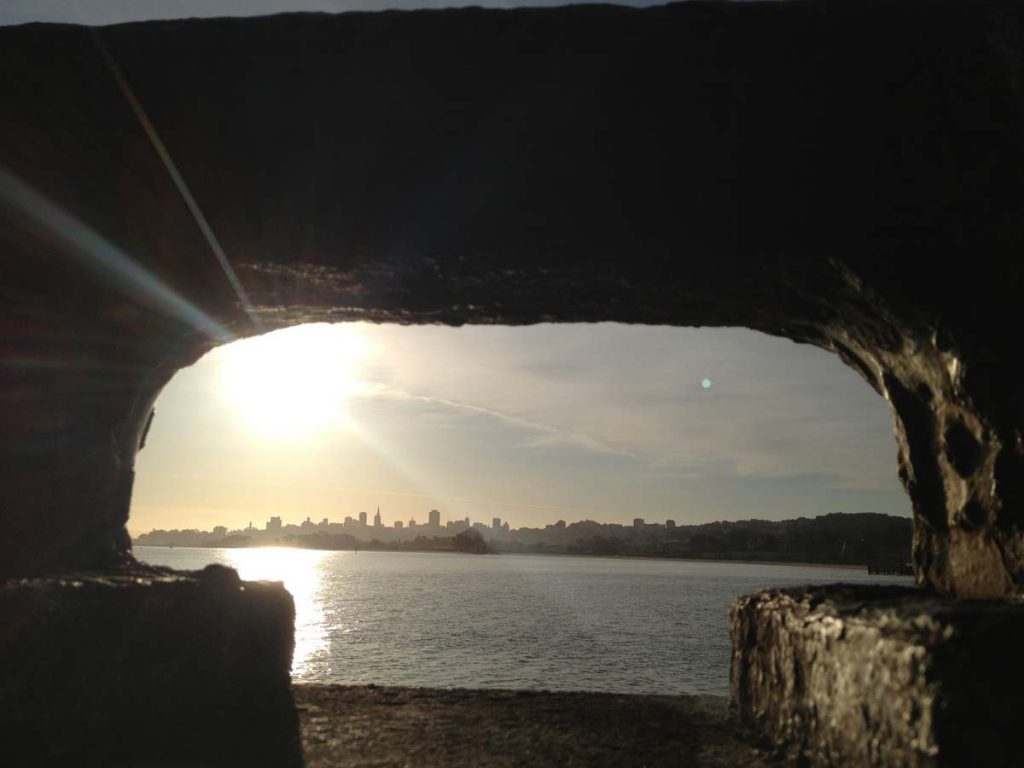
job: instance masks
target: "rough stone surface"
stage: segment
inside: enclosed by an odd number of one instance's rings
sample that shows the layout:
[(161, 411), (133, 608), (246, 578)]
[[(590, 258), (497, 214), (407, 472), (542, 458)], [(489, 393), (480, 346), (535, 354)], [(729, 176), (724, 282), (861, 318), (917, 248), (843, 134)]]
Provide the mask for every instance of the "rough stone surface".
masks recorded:
[(294, 607), (291, 597), (279, 583), (241, 582), (234, 570), (213, 566), (192, 575), (147, 568), (119, 574), (76, 574), (60, 578), (12, 580), (0, 586), (0, 764), (8, 766), (75, 766), (116, 764), (164, 765), (178, 761), (209, 766), (286, 766), (299, 764), (297, 720), (291, 697), (289, 672), (293, 645)]
[[(142, 23), (93, 30), (57, 24), (0, 28), (0, 258), (2, 366), (0, 381), (0, 575), (19, 576), (116, 565), (131, 560), (126, 528), (135, 460), (157, 394), (175, 371), (225, 339), (317, 319), (456, 324), (582, 321), (745, 326), (834, 350), (890, 402), (895, 424), (900, 471), (915, 511), (914, 559), (919, 581), (951, 596), (1001, 595), (1024, 584), (1024, 401), (1016, 372), (1024, 238), (1024, 5), (1008, 0), (867, 0), (850, 2), (692, 3), (643, 10), (610, 7), (326, 15)], [(107, 63), (108, 58), (142, 105), (222, 245), (245, 293), (237, 293), (202, 236)]]
[(737, 600), (731, 611), (733, 650), (731, 681), (733, 704), (742, 720), (768, 735), (794, 763), (813, 766), (1019, 766), (1019, 715), (1024, 709), (1024, 668), (1017, 643), (1024, 634), (1024, 605), (1016, 601), (948, 601), (915, 589), (836, 586), (832, 587), (764, 591)]
[(766, 765), (760, 754), (727, 719), (726, 700), (713, 697), (628, 696), (603, 694), (327, 686), (295, 686), (295, 698), (300, 717), (306, 768), (368, 768), (375, 766), (449, 767), (576, 766), (619, 768), (647, 766), (692, 766), (696, 768), (761, 768)]

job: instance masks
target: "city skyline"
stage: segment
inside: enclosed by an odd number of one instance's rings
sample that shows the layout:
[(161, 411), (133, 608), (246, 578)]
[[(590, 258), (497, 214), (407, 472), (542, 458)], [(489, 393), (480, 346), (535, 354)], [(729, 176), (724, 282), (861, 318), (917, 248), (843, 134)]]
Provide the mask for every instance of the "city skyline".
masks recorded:
[(909, 568), (906, 560), (911, 533), (910, 518), (875, 514), (837, 514), (777, 521), (756, 520), (722, 521), (693, 525), (678, 525), (675, 520), (653, 521), (635, 517), (630, 523), (599, 523), (593, 520), (559, 521), (539, 527), (511, 528), (508, 522), (494, 517), (490, 523), (468, 519), (442, 521), (440, 510), (432, 509), (426, 523), (405, 527), (399, 519), (385, 526), (378, 509), (371, 524), (365, 511), (338, 521), (306, 519), (297, 525), (273, 516), (259, 528), (252, 524), (238, 531), (215, 525), (212, 530), (154, 530), (133, 539), (138, 547), (196, 548), (223, 551), (256, 548), (405, 552), (436, 553), (440, 552), (618, 556), (731, 559), (736, 557), (774, 562), (802, 560), (809, 562), (861, 562), (881, 573), (906, 573)]
[(382, 506), (388, 518), (406, 521), (427, 508), (446, 509), (455, 519), (500, 517), (519, 528), (561, 518), (623, 523), (638, 515), (690, 523), (757, 517), (776, 519), (839, 512), (874, 512), (909, 515), (909, 505), (895, 472), (895, 446), (886, 403), (832, 353), (742, 329), (705, 329), (574, 324), (515, 327), (392, 326), (356, 323), (302, 326), (221, 347), (175, 377), (158, 400), (153, 426), (137, 462), (130, 530), (133, 535), (155, 528), (203, 528), (218, 519), (235, 528), (272, 515), (319, 520)]
[[(482, 521), (473, 521), (470, 517), (443, 520), (439, 509), (429, 509), (425, 520), (419, 522), (413, 517), (406, 521), (398, 517), (385, 521), (378, 506), (372, 520), (368, 511), (360, 511), (354, 514), (346, 514), (343, 518), (331, 520), (328, 516), (314, 522), (311, 515), (296, 523), (286, 521), (279, 515), (272, 515), (259, 526), (250, 521), (246, 527), (232, 529), (224, 525), (214, 525), (209, 532), (213, 534), (230, 535), (257, 532), (276, 534), (286, 533), (291, 529), (301, 530), (327, 529), (333, 526), (340, 526), (348, 530), (356, 529), (398, 531), (415, 531), (419, 529), (434, 531), (458, 531), (466, 528), (483, 526), (490, 530), (510, 530), (510, 523), (498, 517), (491, 518), (489, 526)], [(565, 520), (560, 520), (551, 525), (565, 525)], [(157, 529), (145, 533), (153, 533)]]
[[(441, 510), (429, 509), (425, 520), (417, 521), (415, 515), (407, 521), (397, 517), (385, 520), (378, 506), (371, 521), (370, 512), (362, 510), (354, 514), (346, 514), (340, 519), (323, 518), (315, 522), (310, 515), (298, 522), (287, 522), (279, 515), (272, 515), (260, 526), (251, 521), (243, 528), (232, 529), (224, 525), (214, 525), (209, 532), (213, 533), (236, 534), (250, 532), (283, 533), (292, 528), (300, 530), (322, 529), (331, 526), (342, 526), (346, 528), (361, 528), (371, 530), (407, 531), (419, 529), (442, 530), (462, 530), (466, 528), (482, 526), (488, 530), (520, 530), (511, 527), (510, 522), (499, 517), (492, 517), (489, 524), (484, 520), (474, 521), (471, 517), (443, 519)], [(654, 521), (649, 522), (644, 518), (633, 518), (630, 524), (634, 528), (649, 525), (663, 526), (670, 529), (676, 528), (676, 521), (670, 518), (660, 522)], [(587, 519), (570, 522), (560, 519), (537, 526), (522, 526), (522, 528), (563, 528), (574, 523), (592, 523), (599, 522)], [(621, 523), (598, 523), (602, 525), (621, 525)]]

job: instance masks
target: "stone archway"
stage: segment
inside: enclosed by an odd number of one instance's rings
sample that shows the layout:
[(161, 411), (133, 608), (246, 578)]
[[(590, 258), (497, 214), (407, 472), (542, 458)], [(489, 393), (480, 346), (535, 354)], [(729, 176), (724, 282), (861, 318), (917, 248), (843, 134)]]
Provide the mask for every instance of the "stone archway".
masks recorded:
[[(1019, 267), (1022, 140), (1019, 8), (1000, 3), (895, 4), (690, 4), (638, 11), (618, 8), (286, 16), (138, 24), (101, 29), (32, 25), (0, 30), (0, 138), (4, 167), (0, 211), (5, 301), (0, 313), (5, 349), (1, 576), (112, 566), (130, 559), (126, 528), (134, 462), (156, 394), (172, 374), (216, 343), (214, 327), (238, 335), (314, 320), (361, 319), (447, 324), (606, 320), (683, 325), (741, 325), (830, 348), (858, 370), (892, 405), (900, 449), (900, 472), (915, 509), (914, 560), (919, 582), (950, 596), (988, 596), (1014, 593), (1022, 576), (1022, 399), (1013, 376), (1014, 325), (1024, 270)], [(102, 56), (98, 40), (137, 96), (222, 244), (253, 311), (248, 314)]]

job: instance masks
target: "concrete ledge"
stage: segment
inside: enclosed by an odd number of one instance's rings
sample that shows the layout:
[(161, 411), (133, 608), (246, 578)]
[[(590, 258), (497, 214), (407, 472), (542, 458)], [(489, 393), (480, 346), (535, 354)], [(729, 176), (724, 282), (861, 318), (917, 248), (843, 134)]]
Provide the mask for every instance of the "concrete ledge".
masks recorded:
[(947, 601), (913, 588), (836, 586), (764, 591), (736, 600), (731, 611), (733, 650), (731, 676), (732, 702), (741, 720), (766, 735), (792, 762), (814, 766), (888, 766), (1019, 765), (1019, 713), (1024, 710), (1024, 668), (1018, 643), (1024, 635), (1024, 605), (1014, 601)]
[(294, 610), (292, 599), (280, 584), (242, 582), (232, 569), (212, 567), (192, 575), (152, 569), (112, 575), (83, 575), (6, 581), (0, 589), (0, 733), (5, 765), (155, 764), (183, 760), (196, 765), (300, 765), (297, 719), (291, 697), (289, 673), (293, 642)]

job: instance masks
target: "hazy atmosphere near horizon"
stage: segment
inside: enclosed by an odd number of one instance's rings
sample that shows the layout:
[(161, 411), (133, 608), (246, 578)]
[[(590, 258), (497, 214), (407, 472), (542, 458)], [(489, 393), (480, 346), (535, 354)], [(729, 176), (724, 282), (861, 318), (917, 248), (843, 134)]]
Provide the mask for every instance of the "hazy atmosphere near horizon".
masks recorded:
[(704, 329), (583, 324), (512, 327), (387, 326), (361, 323), (301, 326), (219, 348), (176, 376), (161, 396), (146, 448), (139, 454), (130, 529), (134, 535), (156, 528), (261, 527), (271, 514), (296, 523), (306, 518), (336, 520), (380, 507), (384, 522), (425, 520), (429, 508), (440, 508), (443, 519), (508, 520), (514, 528), (583, 519), (627, 523), (636, 517), (682, 524), (752, 518), (780, 519), (837, 512), (910, 513), (895, 471), (895, 446), (885, 402), (833, 354), (744, 329)]

